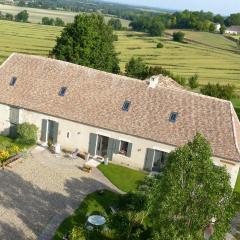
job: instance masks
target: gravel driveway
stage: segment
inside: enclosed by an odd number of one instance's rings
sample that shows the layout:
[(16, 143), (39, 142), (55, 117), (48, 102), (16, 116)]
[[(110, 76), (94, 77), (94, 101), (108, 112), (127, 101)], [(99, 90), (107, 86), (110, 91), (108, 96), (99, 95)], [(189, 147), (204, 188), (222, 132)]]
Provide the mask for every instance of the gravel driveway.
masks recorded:
[(57, 227), (61, 222), (65, 218), (72, 213), (87, 194), (102, 188), (106, 188), (118, 191), (97, 169), (93, 169), (93, 173), (84, 173), (81, 169), (84, 161), (79, 159), (73, 160), (55, 156), (43, 149), (38, 147), (31, 152), (30, 156), (26, 159), (19, 160), (12, 164), (4, 170), (0, 170), (0, 240), (18, 240), (37, 239), (46, 240), (51, 239)]

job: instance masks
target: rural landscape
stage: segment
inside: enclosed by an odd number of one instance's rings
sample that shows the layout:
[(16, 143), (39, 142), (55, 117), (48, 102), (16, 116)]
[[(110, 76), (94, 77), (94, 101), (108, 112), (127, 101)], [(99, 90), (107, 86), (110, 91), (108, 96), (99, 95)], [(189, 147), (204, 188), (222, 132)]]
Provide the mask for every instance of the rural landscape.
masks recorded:
[(0, 217), (0, 239), (5, 240), (37, 239), (42, 240), (124, 240), (240, 240), (240, 32), (240, 4), (233, 4), (234, 11), (208, 9), (207, 1), (200, 8), (189, 3), (189, 9), (166, 7), (143, 0), (137, 7), (132, 2), (91, 0), (0, 0)]

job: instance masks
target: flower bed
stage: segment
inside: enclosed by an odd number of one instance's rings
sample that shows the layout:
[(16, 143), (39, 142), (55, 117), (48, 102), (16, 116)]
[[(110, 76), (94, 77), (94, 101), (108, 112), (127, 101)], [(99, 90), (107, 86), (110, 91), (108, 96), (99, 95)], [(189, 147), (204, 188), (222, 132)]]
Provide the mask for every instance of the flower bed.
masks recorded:
[(0, 139), (0, 163), (2, 167), (3, 167), (16, 160), (20, 158), (21, 156), (21, 150), (19, 146), (13, 142), (13, 140), (9, 138), (1, 136)]

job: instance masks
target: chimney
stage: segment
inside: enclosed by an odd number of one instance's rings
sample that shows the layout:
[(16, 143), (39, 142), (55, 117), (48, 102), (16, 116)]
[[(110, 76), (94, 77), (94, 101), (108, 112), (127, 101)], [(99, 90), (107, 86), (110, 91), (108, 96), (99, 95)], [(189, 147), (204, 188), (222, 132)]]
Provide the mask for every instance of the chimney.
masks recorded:
[(149, 81), (149, 86), (147, 87), (152, 88), (156, 88), (159, 82), (159, 76), (152, 76)]

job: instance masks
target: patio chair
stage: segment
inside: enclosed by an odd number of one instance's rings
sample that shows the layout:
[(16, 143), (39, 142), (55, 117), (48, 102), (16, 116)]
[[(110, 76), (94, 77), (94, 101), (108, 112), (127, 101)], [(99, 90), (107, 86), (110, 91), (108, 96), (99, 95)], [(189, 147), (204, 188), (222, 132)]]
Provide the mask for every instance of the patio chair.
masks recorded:
[(70, 155), (70, 156), (72, 159), (76, 159), (79, 152), (79, 150), (77, 147)]

